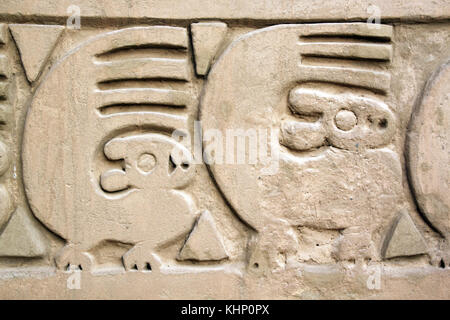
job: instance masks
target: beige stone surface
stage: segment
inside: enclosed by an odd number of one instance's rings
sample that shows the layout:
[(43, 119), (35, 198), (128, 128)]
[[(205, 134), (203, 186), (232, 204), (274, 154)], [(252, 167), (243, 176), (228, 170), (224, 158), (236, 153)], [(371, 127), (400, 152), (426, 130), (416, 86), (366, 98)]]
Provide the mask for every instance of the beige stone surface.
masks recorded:
[(450, 7), (448, 1), (256, 1), (90, 1), (4, 1), (0, 2), (0, 299), (104, 299), (450, 299), (449, 95)]
[(407, 213), (401, 213), (394, 224), (393, 223), (391, 234), (388, 235), (386, 239), (386, 246), (385, 257), (390, 258), (402, 256), (412, 256), (427, 253), (427, 248), (425, 242)]
[(53, 26), (31, 25), (26, 24), (22, 25), (10, 25), (9, 28), (20, 53), (21, 58), (28, 80), (32, 82), (37, 78), (44, 64), (45, 64), (64, 28), (61, 26)]
[[(187, 29), (172, 27), (136, 27), (108, 33), (80, 47), (52, 72), (37, 92), (27, 116), (23, 147), (24, 181), (29, 201), (35, 215), (51, 230), (72, 244), (71, 250), (88, 250), (104, 240), (130, 244), (148, 240), (148, 250), (161, 243), (187, 234), (195, 220), (195, 205), (189, 195), (178, 189), (183, 188), (192, 176), (194, 168), (172, 157), (171, 153), (173, 148), (188, 149), (161, 133), (143, 133), (144, 128), (167, 126), (167, 131), (181, 129), (187, 125), (187, 117), (179, 113), (169, 114), (152, 110), (153, 106), (163, 105), (163, 109), (186, 109), (193, 102), (187, 84), (180, 83), (185, 90), (131, 87), (127, 81), (151, 78), (163, 78), (165, 82), (179, 80), (188, 81), (189, 74), (186, 53), (181, 51), (181, 58), (166, 58), (159, 48), (154, 52), (158, 57), (141, 58), (128, 51), (129, 46), (149, 46), (167, 47), (169, 51), (187, 47)], [(138, 162), (144, 154), (155, 158), (155, 167), (147, 170)], [(47, 159), (48, 152), (54, 154), (54, 164), (35, 170), (35, 163)], [(61, 107), (59, 100), (60, 90), (71, 92), (74, 98)], [(74, 86), (71, 77), (61, 83), (62, 74), (70, 74), (80, 78)], [(119, 88), (110, 88), (111, 83), (116, 84), (122, 79), (126, 79)], [(85, 67), (76, 66), (79, 59), (86, 63)], [(122, 47), (128, 56), (122, 57), (119, 51)], [(82, 136), (74, 137), (73, 132), (85, 132)], [(62, 153), (58, 149), (63, 145), (67, 145)], [(42, 115), (52, 113), (52, 118)], [(108, 89), (100, 89), (102, 83)], [(92, 212), (86, 215), (81, 211)], [(115, 56), (108, 55), (111, 51)]]
[(422, 100), (413, 114), (408, 139), (408, 147), (409, 171), (419, 208), (432, 224), (445, 237), (445, 247), (441, 252), (443, 264), (448, 264), (450, 259), (449, 253), (450, 229), (450, 175), (447, 169), (450, 159), (449, 143), (450, 135), (450, 119), (449, 115), (450, 101), (450, 63), (446, 61), (435, 73), (427, 84)]
[[(371, 4), (379, 7), (386, 19), (397, 19), (407, 21), (429, 21), (433, 19), (447, 19), (450, 15), (446, 0), (434, 1), (430, 3), (419, 0), (404, 1), (400, 0), (387, 1), (383, 0), (373, 0), (353, 1), (341, 0), (325, 3), (321, 0), (304, 0), (292, 1), (288, 0), (276, 1), (251, 2), (239, 0), (218, 0), (214, 2), (207, 0), (197, 0), (190, 2), (180, 0), (170, 3), (165, 0), (154, 0), (132, 4), (127, 0), (115, 0), (115, 5), (110, 5), (110, 0), (93, 1), (89, 0), (79, 0), (78, 4), (87, 11), (84, 16), (88, 18), (102, 16), (114, 18), (159, 19), (253, 19), (271, 20), (275, 19), (292, 21), (293, 20), (304, 20), (308, 21), (315, 20), (365, 20), (371, 15), (367, 9)], [(33, 0), (25, 0), (18, 2), (11, 0), (5, 0), (0, 5), (0, 11), (9, 17), (14, 15), (31, 16), (39, 14), (45, 17), (60, 18), (67, 18), (67, 8), (74, 3), (69, 0), (47, 0), (45, 5), (37, 3)]]
[(42, 257), (46, 252), (46, 240), (36, 228), (33, 222), (23, 209), (18, 209), (12, 216), (0, 237), (0, 255), (8, 257), (31, 257), (29, 258)]
[[(187, 238), (185, 243), (178, 254), (177, 259), (182, 260), (211, 261), (219, 261), (228, 258), (222, 239), (216, 228), (213, 218), (208, 211), (204, 211), (198, 219), (190, 234)], [(208, 242), (204, 240), (208, 238)]]
[(216, 55), (225, 37), (227, 30), (227, 26), (225, 23), (217, 22), (205, 22), (201, 23), (195, 23), (191, 25), (193, 48), (195, 59), (195, 64), (197, 75), (206, 75), (212, 62)]

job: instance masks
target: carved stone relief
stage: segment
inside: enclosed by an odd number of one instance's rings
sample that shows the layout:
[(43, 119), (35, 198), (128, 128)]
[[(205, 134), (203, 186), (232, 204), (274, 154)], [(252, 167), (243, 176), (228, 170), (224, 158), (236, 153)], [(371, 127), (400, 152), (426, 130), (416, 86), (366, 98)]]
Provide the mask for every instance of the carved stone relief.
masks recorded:
[[(449, 115), (449, 85), (450, 29), (448, 23), (404, 24), (393, 19), (374, 25), (362, 19), (325, 19), (287, 18), (212, 16), (153, 18), (146, 22), (137, 17), (90, 17), (79, 29), (68, 26), (65, 15), (47, 22), (47, 16), (37, 11), (35, 19), (22, 18), (6, 10), (0, 27), (0, 282), (27, 267), (23, 281), (11, 282), (11, 286), (31, 286), (40, 267), (45, 269), (49, 289), (72, 272), (81, 272), (90, 279), (102, 279), (89, 284), (92, 293), (106, 283), (106, 276), (140, 286), (154, 283), (156, 289), (146, 297), (156, 298), (193, 297), (174, 288), (175, 281), (200, 288), (199, 282), (220, 282), (225, 291), (207, 293), (210, 298), (291, 298), (376, 297), (410, 297), (409, 274), (413, 268), (427, 284), (443, 283), (434, 297), (450, 298), (444, 286), (450, 284)], [(365, 283), (370, 268), (383, 268), (384, 288), (374, 293)], [(119, 289), (112, 289), (114, 297), (125, 296)], [(8, 296), (0, 288), (0, 297)]]
[(11, 58), (9, 54), (8, 47), (11, 45), (7, 27), (5, 24), (1, 24), (0, 27), (0, 100), (0, 230), (4, 229), (4, 227), (9, 219), (16, 206), (14, 195), (13, 168), (12, 164), (13, 154), (13, 141), (12, 132), (14, 128), (13, 107), (14, 98), (12, 84), (12, 77)]
[(449, 197), (450, 185), (450, 177), (447, 169), (450, 159), (449, 147), (450, 129), (448, 110), (450, 106), (450, 63), (446, 62), (436, 71), (427, 83), (421, 100), (413, 113), (409, 130), (407, 144), (409, 172), (413, 189), (419, 209), (430, 223), (439, 231), (444, 238), (438, 249), (441, 260), (437, 262), (447, 267), (450, 262), (450, 251), (449, 247), (450, 233), (450, 201)]
[[(405, 200), (401, 183), (402, 173), (398, 152), (388, 147), (396, 130), (395, 106), (389, 106), (383, 101), (389, 93), (392, 26), (383, 26), (375, 31), (365, 24), (328, 24), (324, 25), (301, 25), (275, 26), (251, 33), (237, 41), (218, 61), (209, 75), (204, 95), (201, 102), (202, 122), (205, 128), (242, 128), (246, 130), (256, 126), (280, 131), (280, 160), (278, 173), (266, 176), (256, 165), (212, 165), (212, 173), (239, 216), (259, 232), (261, 238), (272, 237), (270, 225), (289, 238), (292, 232), (280, 230), (294, 226), (304, 226), (325, 230), (339, 230), (342, 234), (335, 239), (338, 244), (337, 260), (366, 258), (381, 260), (380, 249), (386, 228)], [(266, 254), (274, 247), (270, 239), (261, 249)], [(288, 248), (295, 252), (296, 241), (295, 236)], [(354, 36), (363, 37), (364, 41), (352, 42)], [(276, 53), (281, 51), (285, 52), (281, 61)], [(269, 253), (269, 260), (278, 255)], [(253, 264), (260, 266), (263, 262), (257, 261)], [(390, 195), (380, 201), (386, 193)]]

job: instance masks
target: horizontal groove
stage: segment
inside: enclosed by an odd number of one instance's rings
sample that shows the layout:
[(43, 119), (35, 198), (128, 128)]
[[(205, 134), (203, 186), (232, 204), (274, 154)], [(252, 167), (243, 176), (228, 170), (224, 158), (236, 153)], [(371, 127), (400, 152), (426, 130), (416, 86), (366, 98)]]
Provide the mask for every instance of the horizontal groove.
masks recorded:
[(132, 47), (148, 47), (171, 48), (188, 48), (188, 37), (186, 28), (163, 26), (148, 26), (146, 27), (135, 27), (114, 31), (105, 40), (103, 50), (97, 55), (100, 55), (122, 50)]
[(120, 52), (120, 51), (124, 51), (140, 49), (161, 49), (174, 50), (179, 51), (186, 52), (186, 46), (182, 45), (172, 44), (133, 44), (131, 45), (127, 45), (116, 47), (112, 49), (102, 53), (96, 55), (96, 57), (100, 57)]
[[(307, 13), (300, 11), (295, 11), (290, 14), (277, 12), (270, 12), (270, 15), (258, 16), (247, 17), (249, 15), (223, 15), (223, 10), (218, 13), (210, 15), (207, 20), (215, 19), (223, 22), (233, 27), (238, 26), (249, 26), (263, 27), (278, 24), (290, 24), (307, 23), (311, 24), (336, 23), (366, 23), (369, 16), (368, 14), (353, 14), (346, 12), (341, 14), (330, 12), (320, 17), (313, 13)], [(105, 14), (83, 16), (83, 25), (91, 27), (111, 27), (111, 25), (118, 27), (128, 27), (131, 25), (169, 25), (187, 28), (191, 24), (207, 18), (201, 19), (195, 16), (187, 14), (173, 18), (168, 18), (167, 14), (156, 14), (153, 9), (153, 14), (131, 15), (124, 11), (121, 15), (109, 12)], [(436, 6), (427, 6), (428, 10), (420, 12), (410, 6), (410, 7), (382, 18), (383, 23), (402, 23), (406, 24), (429, 23), (446, 23), (450, 18), (450, 14), (435, 11)], [(28, 23), (31, 21), (38, 24), (51, 24), (64, 25), (67, 21), (67, 14), (65, 10), (59, 13), (42, 12), (36, 9), (19, 15), (13, 12), (4, 12), (0, 13), (0, 19), (5, 23)]]
[(390, 45), (384, 44), (350, 43), (326, 42), (321, 42), (317, 43), (298, 43), (299, 52), (304, 56), (317, 57), (344, 58), (358, 60), (369, 60), (388, 61), (391, 59), (392, 49)]
[[(304, 53), (306, 54), (301, 54), (302, 58), (302, 63), (304, 64), (315, 65), (315, 61), (320, 64), (327, 64), (327, 60), (330, 65), (341, 62), (344, 63), (346, 62), (351, 63), (370, 63), (368, 64), (379, 63), (388, 63), (391, 59), (370, 58), (366, 58), (348, 55), (334, 56), (330, 54), (322, 54)], [(355, 68), (359, 65), (355, 64)]]
[(382, 72), (370, 70), (350, 68), (323, 66), (305, 66), (301, 65), (299, 68), (299, 76), (308, 81), (326, 82), (340, 84), (345, 84), (351, 86), (366, 88), (370, 89), (374, 91), (384, 93), (388, 91), (390, 87), (390, 74), (386, 72)]
[(381, 38), (362, 36), (355, 35), (335, 34), (326, 35), (325, 33), (321, 35), (303, 35), (299, 37), (299, 40), (306, 42), (343, 42), (366, 43), (384, 43), (386, 44), (391, 42), (391, 38)]
[(372, 44), (383, 44), (387, 45), (392, 43), (388, 40), (375, 38), (357, 37), (351, 36), (353, 37), (348, 37), (329, 35), (331, 36), (300, 36), (299, 38), (300, 42), (305, 43), (339, 43)]
[(97, 82), (101, 82), (113, 80), (160, 78), (164, 78), (182, 80), (188, 80), (188, 63), (187, 59), (176, 59), (154, 58), (140, 58), (138, 59), (130, 59), (108, 62), (96, 63), (97, 68), (96, 72)]
[(187, 52), (186, 48), (179, 46), (175, 46), (175, 45), (171, 47), (167, 46), (151, 45), (132, 45), (113, 49), (109, 51), (96, 55), (96, 61), (110, 61), (120, 59), (134, 58), (145, 57), (153, 58), (160, 57), (171, 58), (175, 59), (178, 58), (180, 59), (185, 57)]
[[(173, 109), (174, 105), (170, 105), (147, 103), (123, 103), (121, 104), (116, 104), (106, 105), (98, 108), (99, 112), (103, 115), (121, 114), (128, 113), (171, 113)], [(176, 112), (172, 115), (177, 115)]]
[(153, 78), (131, 79), (125, 79), (102, 81), (97, 84), (98, 89), (103, 90), (109, 90), (129, 88), (136, 88), (134, 89), (145, 88), (170, 89), (175, 90), (183, 90), (186, 84), (186, 80), (180, 79), (173, 79), (161, 77), (157, 78)]
[(301, 38), (311, 37), (315, 37), (319, 36), (324, 37), (340, 37), (362, 39), (370, 41), (388, 41), (392, 38), (393, 30), (392, 26), (387, 25), (362, 23), (336, 24), (325, 24), (327, 23), (311, 27), (306, 30), (302, 31)]
[(148, 104), (152, 104), (183, 108), (187, 106), (192, 100), (191, 96), (187, 93), (188, 92), (168, 89), (148, 88), (124, 88), (120, 89), (101, 91), (96, 91), (95, 96), (96, 101), (100, 101), (101, 107), (113, 105)]

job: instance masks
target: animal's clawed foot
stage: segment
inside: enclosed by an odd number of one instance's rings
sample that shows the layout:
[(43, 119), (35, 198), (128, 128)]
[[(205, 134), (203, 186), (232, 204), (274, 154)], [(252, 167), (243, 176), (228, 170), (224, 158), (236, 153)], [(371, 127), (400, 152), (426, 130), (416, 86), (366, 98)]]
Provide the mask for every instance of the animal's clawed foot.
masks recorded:
[(158, 272), (160, 267), (160, 262), (154, 254), (152, 249), (146, 243), (142, 243), (136, 245), (124, 254), (122, 258), (123, 264), (126, 271), (131, 271), (154, 272)]
[(439, 250), (433, 254), (432, 253), (431, 264), (434, 266), (442, 268), (450, 268), (450, 241), (448, 240), (443, 240), (440, 244)]
[(372, 241), (370, 232), (360, 227), (351, 227), (343, 230), (339, 243), (337, 255), (337, 259), (343, 261), (354, 261), (354, 262), (366, 260), (367, 259), (372, 260), (376, 259), (375, 249), (374, 249)]
[(56, 255), (55, 260), (56, 265), (59, 270), (64, 270), (68, 271), (70, 270), (91, 271), (94, 264), (94, 259), (92, 255), (82, 250), (77, 246), (72, 244), (68, 244), (61, 249)]

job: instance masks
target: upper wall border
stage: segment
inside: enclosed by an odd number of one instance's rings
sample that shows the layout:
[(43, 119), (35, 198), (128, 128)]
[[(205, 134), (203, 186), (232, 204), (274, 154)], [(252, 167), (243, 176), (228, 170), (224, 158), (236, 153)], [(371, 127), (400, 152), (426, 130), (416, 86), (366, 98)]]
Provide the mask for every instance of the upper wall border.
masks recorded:
[(372, 17), (368, 10), (369, 6), (374, 5), (379, 8), (382, 22), (429, 22), (450, 20), (450, 0), (336, 0), (330, 1), (320, 0), (172, 0), (23, 0), (1, 0), (0, 5), (0, 19), (6, 22), (17, 22), (64, 23), (68, 16), (68, 6), (75, 5), (81, 8), (81, 17), (88, 24), (129, 23), (148, 23), (189, 20), (217, 19), (231, 21), (249, 21), (265, 23), (296, 22), (349, 21), (364, 21)]

